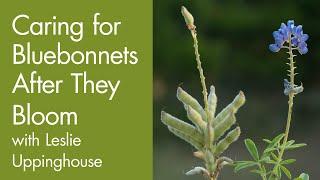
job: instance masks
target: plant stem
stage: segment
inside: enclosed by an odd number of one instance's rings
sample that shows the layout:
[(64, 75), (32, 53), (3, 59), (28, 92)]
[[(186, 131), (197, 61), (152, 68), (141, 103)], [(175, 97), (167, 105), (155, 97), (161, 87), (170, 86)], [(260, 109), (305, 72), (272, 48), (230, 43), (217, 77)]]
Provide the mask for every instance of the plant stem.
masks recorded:
[(198, 43), (196, 30), (195, 29), (191, 29), (191, 34), (193, 38), (194, 43), (194, 47), (198, 71), (199, 71), (202, 88), (203, 89), (202, 91), (205, 108), (205, 110), (207, 117), (207, 141), (206, 146), (209, 150), (211, 147), (211, 142), (212, 133), (213, 133), (211, 129), (211, 120), (212, 118), (209, 112), (208, 105), (208, 94), (206, 85), (205, 80), (205, 78), (201, 64), (200, 56), (198, 48)]
[[(263, 180), (267, 180), (266, 174), (264, 173), (265, 174), (260, 174), (260, 175)], [(264, 171), (264, 169), (262, 165), (261, 164), (257, 165), (259, 166), (260, 171)]]
[[(208, 93), (205, 81), (205, 78), (201, 64), (201, 62), (198, 45), (197, 34), (194, 25), (194, 28), (190, 29), (192, 37), (193, 37), (195, 54), (196, 58), (197, 66), (198, 72), (199, 70), (200, 79), (202, 87), (203, 100), (204, 102), (206, 116), (207, 126), (205, 134), (205, 141), (206, 141), (205, 145), (205, 149), (209, 151), (210, 152), (212, 152), (212, 145), (214, 134), (212, 133), (214, 133), (211, 126), (212, 126), (212, 121), (213, 117), (211, 117), (211, 115), (209, 111), (208, 97)], [(214, 167), (217, 165), (209, 159), (204, 159), (207, 163), (207, 169), (209, 173), (210, 180), (217, 180), (218, 174), (219, 176), (220, 171), (218, 167)]]
[[(293, 100), (295, 95), (293, 91), (290, 91), (288, 97), (288, 109), (286, 127), (284, 137), (279, 154), (278, 159), (278, 161), (273, 170), (274, 173), (277, 168), (278, 168), (282, 160), (284, 154), (285, 148), (285, 144), (287, 143), (290, 129), (292, 118)], [(294, 79), (295, 75), (294, 58), (293, 49), (291, 43), (291, 34), (289, 37), (289, 43), (288, 50), (289, 58), (288, 58), (290, 62), (289, 63), (289, 67), (290, 67), (288, 76), (290, 77), (290, 83), (291, 87), (293, 87), (295, 86)], [(269, 175), (272, 176), (272, 175), (273, 174)]]
[[(290, 92), (289, 94), (288, 107), (287, 121), (285, 133), (283, 142), (280, 150), (279, 157), (279, 161), (281, 161), (284, 153), (285, 148), (285, 144), (286, 144), (288, 139), (290, 128), (292, 117), (293, 102), (294, 96), (294, 92)], [(293, 71), (295, 70), (294, 63), (294, 56), (292, 50), (291, 42), (291, 38), (289, 38), (289, 51), (288, 51), (290, 63), (290, 75), (289, 73), (290, 79), (290, 83), (293, 88), (295, 86), (294, 81), (295, 72)]]

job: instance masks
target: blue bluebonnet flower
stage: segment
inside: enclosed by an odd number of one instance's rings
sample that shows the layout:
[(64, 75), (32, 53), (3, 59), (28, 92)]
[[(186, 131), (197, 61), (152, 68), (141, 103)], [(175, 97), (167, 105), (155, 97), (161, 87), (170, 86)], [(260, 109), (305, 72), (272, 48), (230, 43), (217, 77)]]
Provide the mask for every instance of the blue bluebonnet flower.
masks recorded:
[[(293, 20), (289, 20), (286, 25), (283, 22), (278, 30), (273, 32), (273, 36), (275, 41), (275, 43), (269, 45), (269, 49), (273, 52), (277, 52), (282, 48), (283, 48), (285, 43), (287, 43), (298, 50), (300, 54), (306, 54), (308, 51), (307, 45), (306, 41), (307, 41), (309, 37), (308, 35), (303, 33), (302, 25), (295, 26), (294, 22)], [(290, 44), (289, 40), (291, 40)]]

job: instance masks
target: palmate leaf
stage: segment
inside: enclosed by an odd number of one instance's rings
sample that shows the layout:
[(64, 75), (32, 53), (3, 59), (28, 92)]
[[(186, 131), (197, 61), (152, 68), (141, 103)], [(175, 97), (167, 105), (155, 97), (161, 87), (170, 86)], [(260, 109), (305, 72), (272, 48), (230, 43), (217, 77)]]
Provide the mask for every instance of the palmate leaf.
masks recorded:
[(263, 157), (268, 156), (269, 156), (269, 153), (274, 151), (280, 148), (279, 145), (280, 141), (283, 139), (284, 135), (285, 134), (281, 133), (270, 141), (271, 140), (264, 139), (264, 141), (268, 143), (268, 144), (267, 148), (263, 151)]
[(253, 158), (255, 161), (259, 161), (259, 154), (256, 146), (254, 142), (250, 139), (246, 139), (245, 142), (246, 147), (250, 154)]

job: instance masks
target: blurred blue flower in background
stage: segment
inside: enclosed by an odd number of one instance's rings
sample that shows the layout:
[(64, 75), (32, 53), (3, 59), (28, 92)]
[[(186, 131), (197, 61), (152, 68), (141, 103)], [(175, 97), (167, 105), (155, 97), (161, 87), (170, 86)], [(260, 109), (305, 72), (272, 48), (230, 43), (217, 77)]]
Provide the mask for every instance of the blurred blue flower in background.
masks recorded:
[(289, 20), (286, 24), (282, 23), (278, 31), (274, 31), (273, 34), (273, 38), (274, 36), (275, 43), (269, 45), (269, 49), (273, 52), (278, 52), (281, 48), (288, 47), (283, 45), (285, 44), (283, 43), (288, 43), (291, 47), (296, 49), (298, 50), (300, 54), (306, 54), (308, 51), (307, 45), (306, 41), (307, 41), (309, 37), (308, 35), (303, 33), (302, 25), (295, 26), (293, 20)]

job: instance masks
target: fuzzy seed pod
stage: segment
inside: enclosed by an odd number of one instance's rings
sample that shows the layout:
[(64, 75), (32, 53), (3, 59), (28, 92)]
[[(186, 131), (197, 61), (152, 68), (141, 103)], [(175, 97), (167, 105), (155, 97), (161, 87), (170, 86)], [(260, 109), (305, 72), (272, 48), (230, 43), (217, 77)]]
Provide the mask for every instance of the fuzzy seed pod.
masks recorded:
[(201, 151), (197, 151), (193, 153), (194, 156), (200, 159), (204, 160), (204, 153)]
[(218, 139), (230, 128), (231, 128), (231, 127), (236, 121), (235, 115), (231, 113), (230, 113), (224, 118), (226, 119), (222, 120), (219, 124), (218, 123), (214, 129), (215, 135), (217, 140)]
[(202, 119), (206, 121), (206, 114), (203, 108), (195, 98), (194, 98), (185, 91), (182, 88), (178, 87), (177, 92), (177, 96), (178, 100), (179, 100), (186, 106), (184, 107), (190, 106), (200, 114), (201, 114)]
[(205, 152), (205, 157), (207, 169), (209, 172), (214, 172), (216, 168), (215, 158), (213, 153), (211, 151), (207, 150)]
[(206, 129), (207, 125), (207, 123), (202, 119), (201, 115), (190, 106), (187, 106), (187, 115), (190, 120), (202, 131), (204, 131)]
[(163, 111), (161, 113), (161, 120), (164, 124), (168, 126), (169, 130), (177, 136), (196, 147), (197, 149), (201, 149), (203, 145), (203, 135), (193, 126), (169, 114)]
[(212, 124), (213, 124), (213, 126), (217, 125), (219, 123), (223, 120), (224, 120), (226, 116), (230, 113), (231, 113), (235, 114), (240, 107), (245, 103), (245, 97), (243, 92), (241, 90), (239, 93), (230, 104), (226, 107), (217, 115)]
[(195, 129), (194, 130), (192, 133), (188, 133), (180, 131), (170, 126), (168, 126), (169, 131), (171, 132), (178, 137), (187, 142), (193, 146), (198, 150), (202, 149), (203, 148), (203, 144), (201, 140), (197, 138), (193, 135), (191, 134), (196, 133), (197, 133)]
[(187, 176), (193, 175), (204, 174), (209, 174), (205, 168), (201, 167), (195, 167), (195, 168), (185, 173)]
[(208, 105), (209, 111), (210, 115), (211, 113), (211, 118), (214, 118), (215, 117), (215, 113), (217, 104), (217, 97), (215, 93), (215, 87), (213, 86), (210, 87), (210, 92), (208, 97), (208, 101), (209, 107)]
[(217, 145), (214, 153), (216, 157), (217, 156), (218, 156), (226, 150), (230, 145), (231, 144), (236, 141), (239, 137), (241, 132), (240, 127), (236, 127), (236, 128), (229, 132), (224, 139), (221, 140)]
[(181, 8), (182, 17), (183, 15), (186, 24), (188, 28), (188, 29), (193, 30), (195, 29), (194, 20), (194, 19), (191, 13), (183, 6)]

